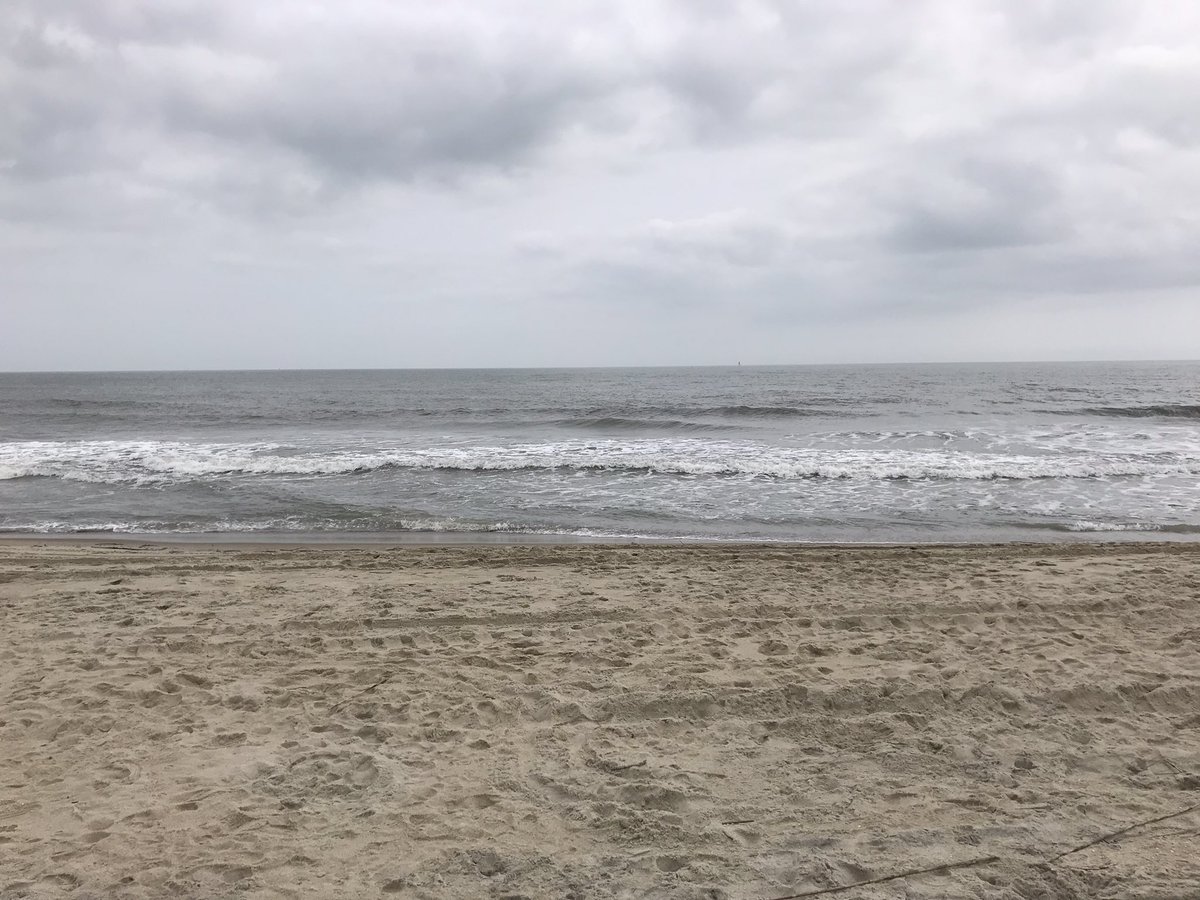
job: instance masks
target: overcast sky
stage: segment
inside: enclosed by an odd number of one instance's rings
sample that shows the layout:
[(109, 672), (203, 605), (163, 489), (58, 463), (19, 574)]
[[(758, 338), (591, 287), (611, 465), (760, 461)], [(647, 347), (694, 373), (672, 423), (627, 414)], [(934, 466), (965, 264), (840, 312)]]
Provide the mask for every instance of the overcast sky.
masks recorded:
[(1200, 357), (1200, 4), (1177, 2), (898, 0), (891, 2), (496, 2), (345, 0), (3, 0), (0, 24), (0, 370), (678, 364)]

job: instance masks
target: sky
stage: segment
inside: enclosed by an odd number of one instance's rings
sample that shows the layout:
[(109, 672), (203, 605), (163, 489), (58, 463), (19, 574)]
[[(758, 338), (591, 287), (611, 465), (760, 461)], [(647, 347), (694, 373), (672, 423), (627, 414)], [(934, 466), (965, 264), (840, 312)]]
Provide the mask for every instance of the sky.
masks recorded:
[(1094, 359), (1197, 359), (1200, 350), (1200, 4), (1094, 0), (939, 0), (490, 2), (371, 0), (4, 0), (0, 23), (0, 370), (639, 365)]

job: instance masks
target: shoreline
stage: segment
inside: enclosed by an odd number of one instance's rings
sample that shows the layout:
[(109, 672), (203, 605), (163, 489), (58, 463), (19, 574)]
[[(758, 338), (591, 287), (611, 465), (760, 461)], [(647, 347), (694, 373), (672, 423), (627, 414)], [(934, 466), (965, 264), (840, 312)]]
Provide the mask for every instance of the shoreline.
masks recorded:
[(1148, 531), (1144, 532), (1086, 532), (1035, 539), (945, 541), (941, 540), (839, 541), (770, 540), (756, 539), (585, 536), (470, 532), (452, 533), (421, 532), (377, 534), (339, 533), (310, 533), (294, 537), (278, 533), (124, 533), (92, 532), (44, 534), (0, 532), (0, 545), (73, 544), (84, 546), (110, 545), (149, 549), (179, 547), (218, 549), (330, 549), (431, 548), (542, 547), (619, 548), (642, 547), (688, 550), (729, 549), (898, 549), (1024, 547), (1029, 548), (1082, 547), (1124, 548), (1129, 547), (1200, 547), (1200, 534), (1176, 534)]

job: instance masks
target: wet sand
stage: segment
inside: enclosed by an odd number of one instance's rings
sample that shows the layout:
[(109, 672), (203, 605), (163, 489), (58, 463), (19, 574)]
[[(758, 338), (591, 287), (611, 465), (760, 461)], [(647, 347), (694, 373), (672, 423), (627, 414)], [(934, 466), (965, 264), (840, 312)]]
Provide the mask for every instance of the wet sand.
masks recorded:
[[(436, 547), (220, 547), (23, 541), (0, 543), (0, 897), (374, 897), (777, 898), (885, 879), (832, 895), (859, 898), (1156, 898), (1200, 896), (1200, 810), (1173, 815), (1200, 803), (1200, 544), (1065, 545), (917, 548), (490, 546)], [(1166, 815), (1075, 853), (1096, 838)]]

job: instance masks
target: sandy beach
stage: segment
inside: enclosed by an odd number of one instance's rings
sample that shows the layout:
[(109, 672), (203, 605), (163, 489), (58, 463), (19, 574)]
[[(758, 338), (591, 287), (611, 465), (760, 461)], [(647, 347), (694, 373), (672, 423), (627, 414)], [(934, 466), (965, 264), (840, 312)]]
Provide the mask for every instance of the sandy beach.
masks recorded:
[(817, 893), (856, 898), (1179, 898), (1200, 896), (1199, 811), (1200, 759), (1200, 544), (1157, 544), (891, 548), (510, 546), (307, 548), (47, 542), (0, 543), (0, 897), (306, 897), (672, 898), (760, 900)]

